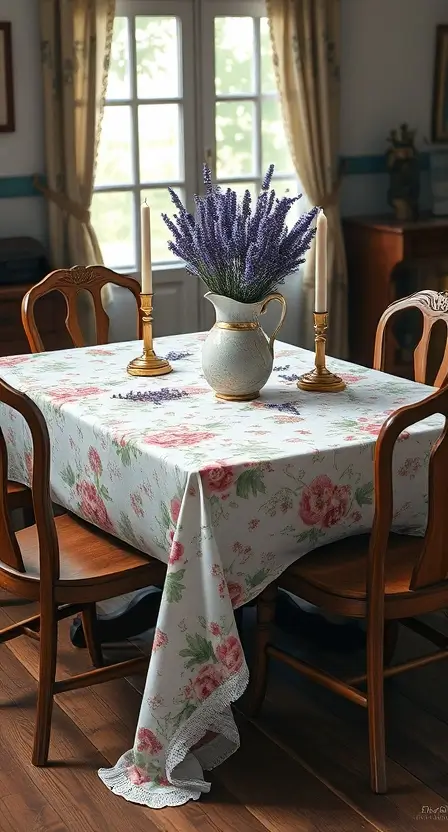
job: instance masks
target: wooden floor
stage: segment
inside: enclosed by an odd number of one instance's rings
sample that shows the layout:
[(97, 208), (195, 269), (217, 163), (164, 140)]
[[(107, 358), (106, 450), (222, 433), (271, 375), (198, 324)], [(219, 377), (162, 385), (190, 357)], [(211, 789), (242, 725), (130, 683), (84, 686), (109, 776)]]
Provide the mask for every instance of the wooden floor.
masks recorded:
[[(415, 832), (434, 827), (437, 815), (448, 817), (448, 667), (442, 662), (387, 683), (389, 795), (381, 797), (372, 795), (368, 788), (366, 713), (354, 705), (345, 702), (273, 663), (268, 696), (261, 718), (252, 723), (239, 716), (242, 748), (211, 775), (212, 793), (180, 808), (154, 811), (130, 804), (108, 792), (96, 775), (97, 768), (113, 764), (132, 744), (141, 695), (142, 679), (123, 680), (58, 696), (55, 708), (50, 756), (52, 763), (47, 769), (35, 769), (30, 762), (35, 705), (35, 681), (37, 670), (37, 644), (23, 637), (0, 648), (0, 832), (154, 832), (266, 832), (360, 832), (365, 829), (392, 832)], [(68, 624), (61, 624), (60, 675), (87, 668), (87, 652), (74, 650), (68, 640)], [(320, 656), (334, 671), (360, 665), (362, 651), (356, 654)], [(23, 608), (0, 594), (0, 627), (22, 616)], [(402, 633), (399, 657), (418, 651), (422, 645), (417, 636)], [(301, 654), (317, 653), (309, 644), (301, 646)], [(130, 645), (114, 649), (131, 654), (137, 647)], [(430, 819), (426, 806), (438, 811)]]

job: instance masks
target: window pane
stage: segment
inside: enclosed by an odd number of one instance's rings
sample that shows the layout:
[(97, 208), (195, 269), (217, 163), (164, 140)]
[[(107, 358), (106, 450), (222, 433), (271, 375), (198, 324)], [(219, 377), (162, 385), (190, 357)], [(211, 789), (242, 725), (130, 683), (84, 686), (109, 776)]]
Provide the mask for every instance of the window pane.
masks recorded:
[(132, 184), (133, 180), (132, 168), (131, 119), (131, 109), (127, 106), (106, 106), (104, 111), (95, 180), (95, 186), (125, 184)]
[(264, 17), (260, 19), (260, 38), (261, 60), (261, 89), (263, 93), (275, 92), (277, 89), (273, 63), (272, 48), (271, 44), (268, 19)]
[(180, 95), (179, 68), (179, 59), (180, 49), (178, 19), (174, 17), (166, 17), (146, 16), (135, 18), (136, 55), (137, 59), (137, 93), (139, 98), (166, 98)]
[(254, 44), (253, 19), (246, 17), (216, 17), (215, 22), (215, 86), (217, 95), (245, 93), (252, 93), (254, 89)]
[[(146, 200), (151, 209), (151, 256), (153, 264), (178, 259), (169, 251), (167, 243), (172, 239), (171, 233), (162, 220), (161, 214), (166, 213), (171, 218), (178, 210), (173, 206), (167, 188), (151, 189), (142, 190), (141, 195), (141, 201)], [(185, 194), (183, 190), (178, 189), (174, 189), (181, 199), (185, 205)]]
[(223, 192), (228, 188), (230, 188), (236, 192), (240, 201), (243, 197), (247, 188), (250, 192), (253, 201), (257, 198), (259, 190), (259, 185), (253, 181), (250, 181), (241, 183), (223, 182), (218, 182)]
[(252, 102), (216, 102), (216, 134), (217, 156), (217, 177), (222, 178), (254, 173), (253, 135), (254, 107)]
[(281, 111), (280, 102), (276, 98), (262, 99), (262, 167), (264, 172), (271, 163), (275, 164), (275, 169), (277, 173), (283, 172), (288, 173), (292, 171), (293, 167), (290, 155)]
[(110, 267), (135, 267), (136, 263), (134, 235), (135, 222), (134, 217), (133, 197), (131, 192), (116, 192), (100, 193), (96, 192), (93, 196), (91, 214), (92, 212), (92, 223), (98, 238), (105, 264)]
[(111, 57), (107, 89), (107, 99), (112, 100), (130, 98), (130, 72), (129, 49), (129, 38), (128, 19), (124, 17), (115, 17), (111, 50)]
[(140, 182), (146, 182), (169, 181), (182, 179), (182, 173), (180, 141), (182, 134), (180, 120), (180, 104), (155, 104), (153, 105), (141, 105), (138, 109), (139, 137), (140, 169)]
[[(286, 195), (290, 197), (298, 196), (303, 193), (303, 189), (300, 188), (300, 184), (297, 179), (291, 179), (287, 180), (283, 180), (273, 181), (272, 185), (278, 197), (282, 197)], [(289, 229), (295, 224), (301, 215), (309, 209), (305, 195), (303, 195), (301, 199), (294, 203), (287, 215), (286, 223)]]

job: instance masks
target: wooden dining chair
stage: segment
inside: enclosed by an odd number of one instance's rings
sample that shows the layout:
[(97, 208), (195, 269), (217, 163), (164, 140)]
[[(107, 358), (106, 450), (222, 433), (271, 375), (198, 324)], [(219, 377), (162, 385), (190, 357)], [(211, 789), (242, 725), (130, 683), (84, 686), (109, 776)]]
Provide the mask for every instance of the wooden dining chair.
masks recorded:
[[(427, 376), (428, 353), (430, 345), (432, 328), (439, 320), (444, 321), (448, 331), (448, 293), (431, 290), (424, 290), (396, 301), (387, 308), (381, 317), (376, 332), (373, 368), (379, 370), (386, 370), (386, 337), (390, 319), (398, 312), (414, 308), (419, 310), (423, 317), (423, 329), (421, 337), (414, 351), (414, 380), (425, 384)], [(447, 339), (444, 354), (434, 382), (434, 387), (440, 387), (448, 373), (448, 336)]]
[(52, 272), (31, 288), (24, 296), (22, 303), (22, 322), (32, 353), (44, 352), (44, 346), (35, 322), (34, 307), (37, 300), (52, 291), (59, 291), (64, 296), (67, 310), (66, 327), (75, 347), (82, 347), (86, 345), (79, 320), (77, 304), (79, 292), (86, 291), (91, 295), (93, 301), (96, 327), (96, 344), (104, 344), (108, 343), (109, 327), (109, 319), (102, 302), (101, 293), (104, 286), (111, 284), (130, 290), (135, 298), (137, 306), (137, 323), (138, 337), (141, 338), (140, 299), (140, 285), (134, 277), (118, 274), (103, 266), (75, 266), (69, 269), (59, 269)]
[(32, 509), (32, 497), (30, 489), (20, 483), (9, 480), (7, 482), (7, 499), (8, 507), (10, 511), (17, 509)]
[[(46, 423), (38, 407), (26, 396), (0, 380), (0, 400), (22, 415), (30, 430), (33, 446), (32, 497), (36, 524), (14, 534), (8, 509), (7, 478), (8, 464), (6, 442), (0, 428), (0, 587), (23, 600), (39, 602), (39, 613), (0, 630), (0, 642), (5, 642), (20, 635), (26, 635), (39, 640), (40, 648), (37, 714), (32, 761), (34, 765), (44, 766), (48, 758), (53, 700), (55, 694), (115, 679), (143, 669), (145, 665), (144, 657), (104, 667), (100, 645), (96, 638), (95, 603), (152, 585), (163, 585), (166, 567), (163, 563), (142, 553), (67, 513), (54, 518), (50, 498), (50, 444)], [(97, 668), (56, 682), (57, 634), (57, 621), (82, 611), (84, 628), (91, 657)]]
[[(446, 608), (448, 601), (448, 516), (446, 509), (446, 494), (448, 490), (448, 387), (444, 386), (422, 402), (401, 408), (388, 418), (379, 435), (375, 450), (374, 466), (375, 512), (371, 534), (356, 536), (323, 546), (301, 557), (258, 597), (255, 657), (245, 707), (254, 716), (261, 706), (265, 694), (268, 661), (271, 657), (286, 663), (312, 680), (366, 708), (368, 712), (371, 782), (372, 791), (386, 793), (385, 736), (383, 691), (385, 678), (448, 657), (448, 638), (414, 617)], [(270, 643), (270, 635), (275, 609), (277, 586), (333, 614), (367, 621), (367, 673), (345, 680), (341, 680), (287, 653)], [(428, 521), (424, 538), (390, 533), (393, 515), (393, 485), (392, 462), (395, 443), (405, 428), (439, 412), (445, 417), (444, 427), (431, 452), (428, 475)], [(438, 647), (439, 651), (394, 666), (384, 667), (385, 640), (395, 637), (399, 622), (405, 624)], [(366, 693), (359, 687), (367, 685)]]

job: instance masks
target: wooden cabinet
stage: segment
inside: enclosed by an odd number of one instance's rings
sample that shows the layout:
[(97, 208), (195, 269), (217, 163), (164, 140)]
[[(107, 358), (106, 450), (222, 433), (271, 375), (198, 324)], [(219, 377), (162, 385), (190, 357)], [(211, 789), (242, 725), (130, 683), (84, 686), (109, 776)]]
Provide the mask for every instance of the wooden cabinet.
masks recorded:
[[(418, 279), (410, 282), (407, 289), (400, 291), (398, 287), (406, 287), (406, 280), (400, 280), (408, 265), (416, 275), (423, 264), (429, 275), (433, 264), (448, 259), (448, 218), (425, 217), (418, 221), (402, 223), (387, 217), (357, 217), (344, 220), (344, 229), (349, 279), (349, 339), (351, 360), (366, 366), (372, 366), (375, 334), (379, 318), (388, 305), (397, 298), (423, 288), (446, 289), (447, 285), (440, 285), (435, 267), (433, 280), (423, 281), (423, 285), (418, 285)], [(409, 367), (400, 366), (398, 358), (391, 370), (400, 374), (408, 374)]]
[[(29, 353), (30, 351), (21, 320), (21, 303), (24, 295), (31, 286), (25, 285), (0, 285), (0, 356)], [(39, 329), (42, 333), (45, 347), (49, 350), (58, 349), (70, 346), (70, 341), (65, 329), (65, 305), (62, 296), (55, 292), (40, 300), (36, 306), (36, 321)]]

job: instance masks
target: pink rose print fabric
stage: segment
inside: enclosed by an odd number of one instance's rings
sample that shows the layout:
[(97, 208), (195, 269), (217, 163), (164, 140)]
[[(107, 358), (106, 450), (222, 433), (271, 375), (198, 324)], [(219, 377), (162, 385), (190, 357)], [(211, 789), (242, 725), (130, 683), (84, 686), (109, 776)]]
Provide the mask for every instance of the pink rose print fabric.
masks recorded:
[(327, 475), (319, 475), (310, 484), (303, 489), (299, 507), (299, 514), (304, 523), (310, 526), (319, 525), (323, 527), (330, 527), (339, 522), (347, 513), (350, 502), (351, 488), (346, 485), (335, 485)]
[[(114, 767), (98, 772), (105, 786), (126, 799), (155, 808), (185, 803), (211, 788), (203, 773), (237, 750), (239, 737), (230, 706), (243, 694), (248, 681), (248, 671), (233, 612), (255, 597), (293, 561), (318, 546), (371, 529), (374, 506), (373, 456), (376, 439), (386, 416), (403, 405), (423, 399), (430, 388), (332, 359), (328, 365), (347, 380), (347, 390), (339, 394), (309, 394), (298, 391), (295, 379), (313, 366), (313, 355), (289, 345), (278, 343), (273, 374), (257, 402), (233, 403), (218, 401), (201, 376), (202, 334), (158, 339), (157, 352), (170, 357), (174, 371), (169, 377), (130, 380), (125, 367), (142, 349), (136, 342), (0, 359), (0, 375), (11, 385), (28, 393), (41, 409), (48, 426), (52, 450), (51, 485), (53, 499), (88, 522), (167, 563), (167, 574), (133, 749), (125, 751)], [(395, 479), (394, 530), (421, 535), (426, 523), (427, 455), (441, 428), (440, 419), (415, 425), (397, 444), (394, 457)], [(33, 465), (32, 441), (20, 417), (0, 403), (0, 424), (8, 447), (10, 478), (29, 484)]]

